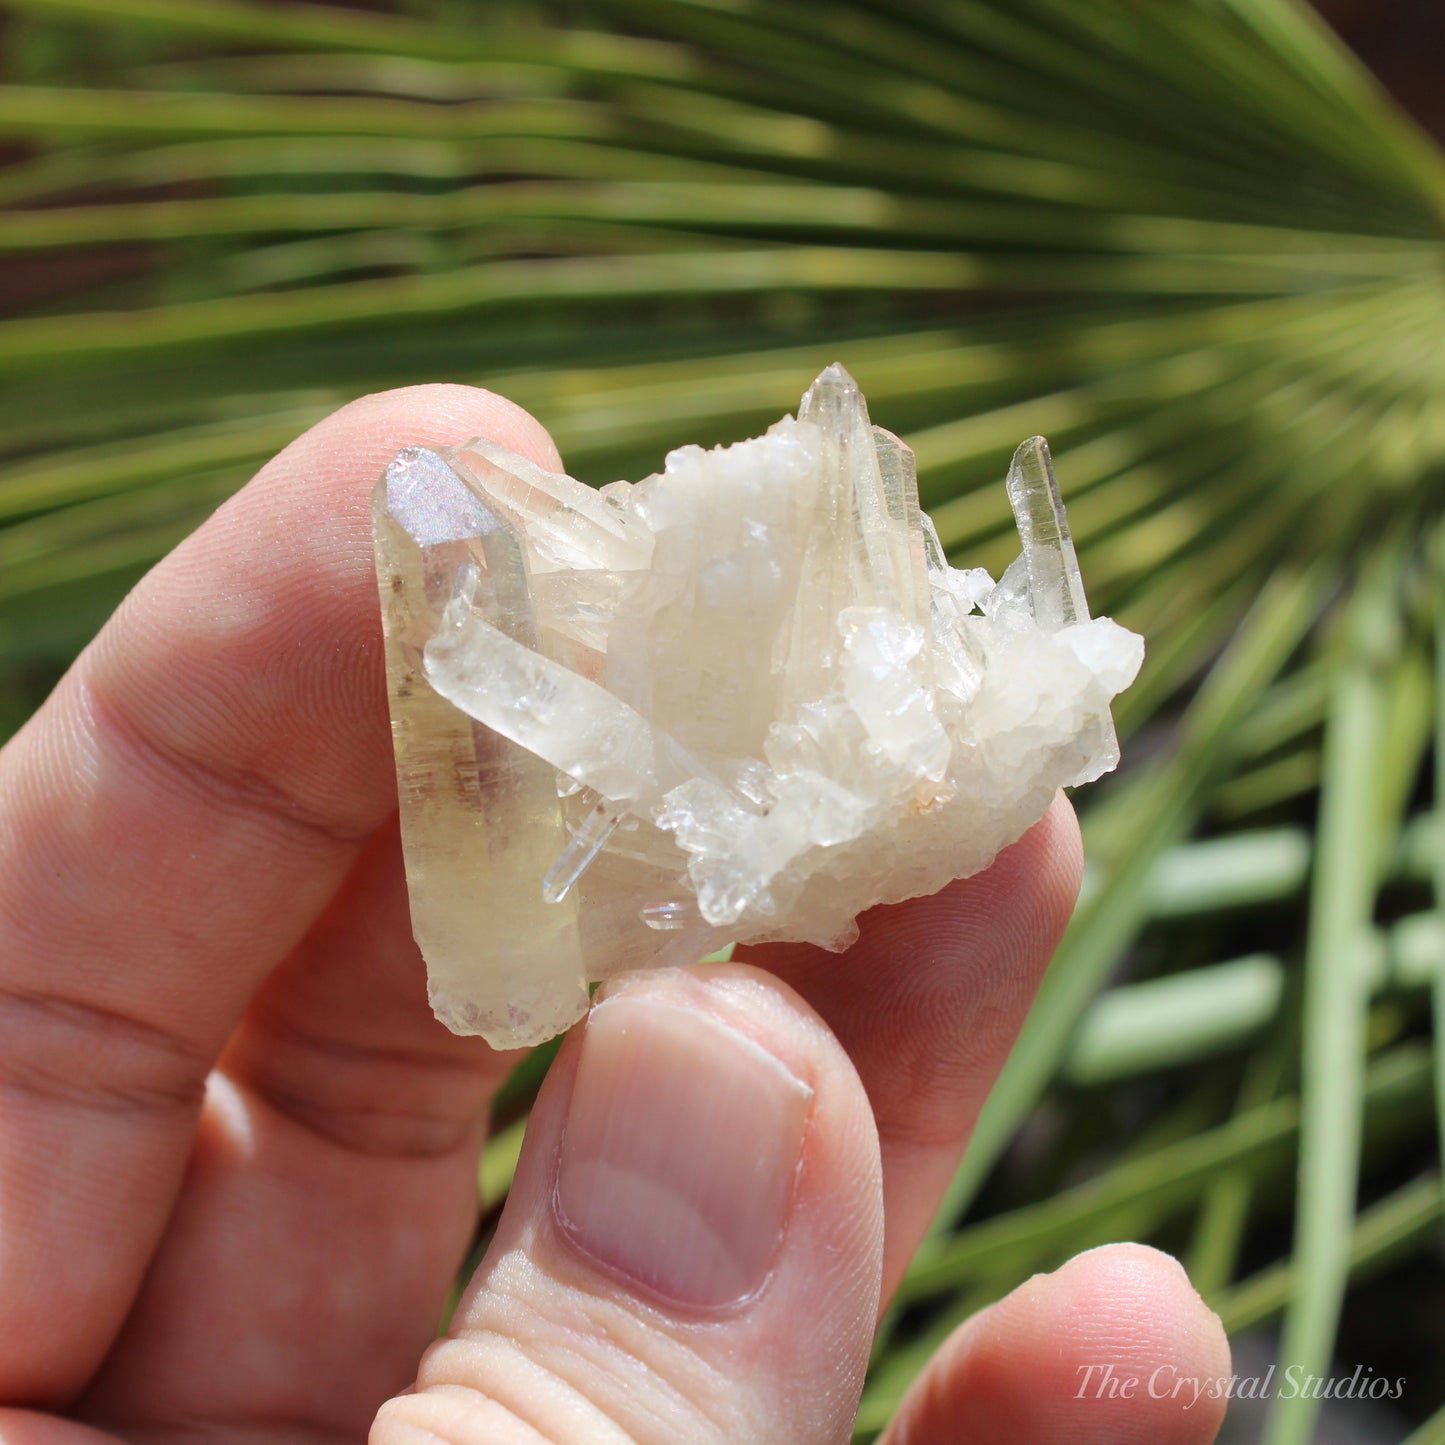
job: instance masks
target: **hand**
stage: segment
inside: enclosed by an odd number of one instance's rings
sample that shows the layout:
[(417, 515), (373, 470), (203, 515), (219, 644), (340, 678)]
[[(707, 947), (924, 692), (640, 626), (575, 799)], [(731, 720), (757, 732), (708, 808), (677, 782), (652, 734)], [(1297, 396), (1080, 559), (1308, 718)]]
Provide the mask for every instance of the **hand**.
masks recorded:
[[(875, 1321), (923, 1233), (1071, 909), (1081, 866), (1073, 815), (1064, 801), (982, 876), (863, 918), (861, 941), (843, 957), (793, 945), (750, 950), (746, 964), (631, 976), (616, 983), (565, 1045), (538, 1101), (500, 1231), (443, 1340), (426, 1348), (476, 1217), (475, 1161), (492, 1092), (516, 1060), (446, 1033), (427, 1011), (400, 863), (368, 510), (371, 482), (399, 446), (487, 435), (552, 467), (559, 459), (540, 427), (505, 400), (467, 387), (428, 386), (361, 399), (299, 438), (141, 583), (0, 760), (0, 1438), (8, 1445), (100, 1445), (105, 1439), (328, 1442), (371, 1435), (375, 1445), (663, 1442), (822, 1445), (848, 1440)], [(1095, 1250), (1029, 1283), (961, 1328), (913, 1390), (888, 1440), (1189, 1445), (1214, 1438), (1222, 1402), (1079, 1397), (1082, 1366), (1107, 1361), (1125, 1375), (1228, 1376), (1224, 1334), (1171, 1259), (1139, 1246)]]

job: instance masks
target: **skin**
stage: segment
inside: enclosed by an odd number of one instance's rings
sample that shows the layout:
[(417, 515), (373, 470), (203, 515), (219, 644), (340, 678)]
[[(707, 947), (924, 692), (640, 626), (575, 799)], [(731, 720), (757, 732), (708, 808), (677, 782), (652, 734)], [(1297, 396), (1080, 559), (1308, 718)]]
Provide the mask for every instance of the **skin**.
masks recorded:
[[(191, 1439), (510, 1442), (842, 1441), (848, 1438), (873, 1328), (935, 1208), (1071, 910), (1081, 869), (1077, 826), (1064, 799), (985, 873), (928, 898), (866, 914), (859, 943), (841, 958), (798, 946), (759, 948), (724, 968), (627, 976), (607, 990), (622, 1008), (685, 1009), (764, 1052), (811, 1091), (800, 1162), (765, 1284), (721, 1311), (670, 1303), (582, 1249), (557, 1216), (557, 1168), (586, 1029), (573, 1030), (540, 1097), (496, 1243), (471, 1283), (446, 1339), (432, 1344), (437, 1311), (475, 1225), (475, 1162), (492, 1093), (517, 1059), (448, 1033), (431, 1018), (406, 911), (371, 553), (368, 489), (398, 447), (486, 435), (553, 468), (561, 463), (541, 426), (501, 397), (440, 384), (371, 396), (345, 407), (292, 444), (143, 581), (0, 760), (0, 1445)], [(1108, 1359), (1141, 1376), (1228, 1377), (1224, 1332), (1172, 1259), (1138, 1245), (1097, 1249), (1025, 1285), (960, 1328), (922, 1375), (887, 1437), (891, 1445), (953, 1441), (1206, 1443), (1217, 1434), (1221, 1401), (1078, 1396), (1081, 1367)]]

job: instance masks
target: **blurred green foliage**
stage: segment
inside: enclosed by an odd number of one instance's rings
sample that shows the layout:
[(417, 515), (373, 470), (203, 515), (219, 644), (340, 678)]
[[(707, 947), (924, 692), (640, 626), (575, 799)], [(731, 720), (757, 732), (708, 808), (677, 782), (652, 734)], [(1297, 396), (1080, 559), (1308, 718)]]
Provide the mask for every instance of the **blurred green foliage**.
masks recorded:
[[(915, 444), (925, 499), (951, 552), (997, 569), (1014, 548), (1000, 477), (1013, 444), (1032, 431), (1050, 435), (1093, 603), (1149, 636), (1150, 661), (1119, 709), (1128, 765), (1083, 805), (1091, 871), (1086, 895), (898, 1311), (885, 1323), (859, 1429), (876, 1432), (936, 1339), (964, 1314), (1085, 1244), (1128, 1234), (1178, 1249), (1233, 1329), (1282, 1317), (1284, 1357), (1325, 1374), (1351, 1284), (1439, 1238), (1441, 1071), (1431, 1061), (1432, 1018), (1445, 1023), (1445, 851), (1427, 756), (1440, 753), (1445, 643), (1441, 464), (1445, 449), (1445, 165), (1314, 16), (1293, 0), (837, 0), (627, 0), (487, 6), (419, 0), (390, 11), (219, 0), (5, 0), (0, 146), (0, 730), (17, 725), (135, 577), (299, 430), (357, 392), (435, 378), (486, 383), (538, 413), (577, 473), (594, 480), (649, 472), (672, 444), (730, 440), (772, 420), (835, 357), (858, 375), (878, 419)], [(1269, 1445), (1301, 1445), (1314, 1429), (1313, 1402), (1277, 1401)], [(514, 1131), (483, 1165), (489, 1203), (505, 1188)]]

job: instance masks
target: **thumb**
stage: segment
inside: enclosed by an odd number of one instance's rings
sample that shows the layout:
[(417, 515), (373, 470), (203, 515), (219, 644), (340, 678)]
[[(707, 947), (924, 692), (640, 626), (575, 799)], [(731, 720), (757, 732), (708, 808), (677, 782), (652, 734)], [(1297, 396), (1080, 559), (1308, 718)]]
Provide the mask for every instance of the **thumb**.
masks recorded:
[(492, 1245), (457, 1311), (448, 1336), (428, 1351), (413, 1391), (388, 1403), (377, 1418), (371, 1445), (541, 1445), (663, 1445), (680, 1441), (836, 1445), (850, 1438), (876, 1316), (881, 1271), (882, 1203), (878, 1142), (868, 1102), (851, 1064), (826, 1027), (791, 990), (757, 969), (725, 966), (630, 975), (610, 984), (559, 1054), (533, 1113), (513, 1190)]

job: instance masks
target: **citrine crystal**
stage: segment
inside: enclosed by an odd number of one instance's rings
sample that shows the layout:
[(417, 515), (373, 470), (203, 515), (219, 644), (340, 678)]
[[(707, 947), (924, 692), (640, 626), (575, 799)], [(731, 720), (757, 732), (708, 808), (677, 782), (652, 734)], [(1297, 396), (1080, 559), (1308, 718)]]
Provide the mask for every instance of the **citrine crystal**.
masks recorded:
[(1007, 483), (1024, 551), (996, 585), (986, 571), (951, 569), (919, 504), (911, 450), (871, 422), (856, 383), (837, 365), (816, 379), (799, 409), (759, 438), (710, 451), (688, 446), (669, 455), (660, 475), (594, 490), (481, 440), (450, 449), (409, 448), (392, 460), (373, 497), (403, 838), (414, 929), (429, 970), (431, 1005), (447, 1026), (506, 1048), (537, 1042), (565, 1028), (585, 1011), (589, 983), (628, 968), (693, 961), (730, 941), (803, 940), (839, 950), (856, 935), (855, 914), (873, 904), (924, 894), (983, 867), (1042, 814), (1057, 787), (1093, 780), (1119, 758), (1108, 705), (1139, 670), (1143, 641), (1106, 618), (1090, 619), (1047, 445), (1036, 436), (1018, 448)]

